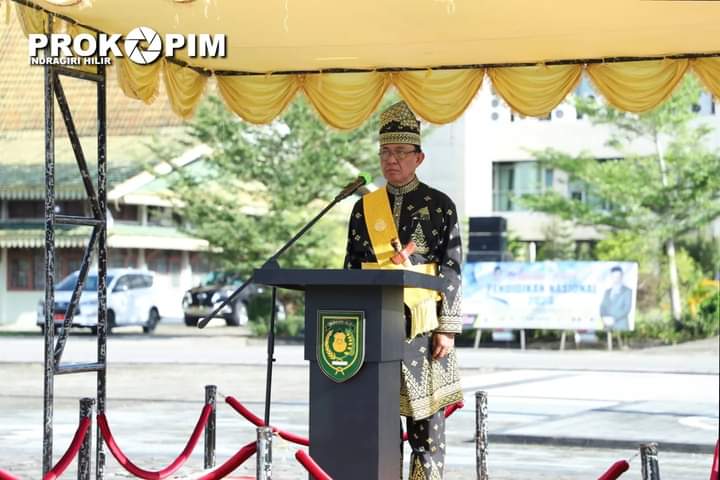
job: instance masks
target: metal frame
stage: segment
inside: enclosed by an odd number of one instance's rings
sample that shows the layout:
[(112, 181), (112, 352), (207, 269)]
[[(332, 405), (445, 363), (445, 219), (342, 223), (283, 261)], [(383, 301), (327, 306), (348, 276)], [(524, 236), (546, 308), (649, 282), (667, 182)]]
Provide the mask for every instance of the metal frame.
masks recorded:
[[(106, 215), (107, 203), (106, 166), (106, 75), (105, 66), (98, 63), (96, 73), (89, 73), (61, 66), (44, 65), (45, 139), (45, 265), (44, 336), (45, 353), (44, 364), (44, 383), (43, 476), (52, 468), (53, 450), (53, 430), (54, 384), (55, 375), (89, 372), (97, 372), (97, 414), (104, 414), (106, 403), (107, 282), (107, 226)], [(62, 328), (56, 340), (54, 331), (55, 245), (55, 225), (83, 225), (93, 227), (82, 260), (78, 280), (65, 315)], [(55, 155), (54, 146), (55, 136), (54, 113), (55, 99), (60, 109), (63, 118), (92, 211), (92, 217), (60, 215), (55, 213)], [(73, 319), (95, 251), (97, 252), (98, 274), (97, 358), (95, 362), (81, 363), (62, 363), (62, 357), (69, 335)], [(93, 184), (69, 106), (60, 79), (62, 75), (97, 83), (97, 188)], [(98, 425), (96, 436), (96, 479), (104, 479), (104, 457), (102, 437)], [(48, 15), (48, 31), (52, 31), (54, 15)], [(49, 57), (50, 53), (47, 47), (44, 54)]]

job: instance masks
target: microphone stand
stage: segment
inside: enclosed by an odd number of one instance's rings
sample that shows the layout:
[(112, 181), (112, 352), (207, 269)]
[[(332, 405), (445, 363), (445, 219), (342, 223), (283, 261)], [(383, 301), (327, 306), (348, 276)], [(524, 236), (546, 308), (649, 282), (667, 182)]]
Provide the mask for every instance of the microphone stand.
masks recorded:
[[(268, 269), (279, 268), (277, 259), (295, 243), (329, 211), (338, 203), (352, 194), (364, 185), (358, 184), (354, 186), (346, 186), (334, 199), (303, 227), (275, 253), (264, 263), (261, 269)], [(276, 312), (276, 302), (277, 288), (272, 286), (272, 302), (267, 351), (267, 364), (266, 387), (264, 421), (267, 427), (270, 423), (270, 404), (273, 361), (275, 361), (274, 355)], [(255, 278), (253, 272), (246, 281), (241, 285), (207, 316), (198, 323), (198, 328), (202, 329), (227, 305), (233, 301)]]

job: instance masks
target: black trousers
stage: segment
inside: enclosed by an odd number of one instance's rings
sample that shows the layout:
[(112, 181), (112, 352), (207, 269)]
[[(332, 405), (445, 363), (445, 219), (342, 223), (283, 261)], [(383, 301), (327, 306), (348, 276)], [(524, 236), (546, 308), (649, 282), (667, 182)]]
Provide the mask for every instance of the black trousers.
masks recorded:
[[(441, 480), (443, 476), (445, 452), (445, 421), (444, 410), (443, 408), (430, 417), (420, 420), (415, 420), (410, 417), (406, 417), (408, 441), (412, 450), (408, 480)], [(403, 449), (401, 444), (401, 459)]]

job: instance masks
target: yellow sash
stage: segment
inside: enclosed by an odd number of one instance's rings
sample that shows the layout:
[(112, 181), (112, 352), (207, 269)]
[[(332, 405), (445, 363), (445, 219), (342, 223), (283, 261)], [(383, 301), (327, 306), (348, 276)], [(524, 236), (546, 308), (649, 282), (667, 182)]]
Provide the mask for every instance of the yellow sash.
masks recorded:
[[(392, 263), (391, 258), (395, 252), (391, 244), (393, 238), (399, 238), (390, 207), (386, 188), (382, 188), (363, 196), (363, 207), (365, 220), (371, 243), (378, 263), (366, 262), (362, 264), (362, 269), (405, 269), (433, 276), (437, 275), (437, 265), (433, 263), (417, 265), (406, 267)], [(436, 302), (441, 298), (437, 291), (419, 288), (404, 288), (403, 299), (411, 313), (411, 327), (410, 338), (413, 338), (419, 334), (433, 330), (438, 327), (437, 308)]]

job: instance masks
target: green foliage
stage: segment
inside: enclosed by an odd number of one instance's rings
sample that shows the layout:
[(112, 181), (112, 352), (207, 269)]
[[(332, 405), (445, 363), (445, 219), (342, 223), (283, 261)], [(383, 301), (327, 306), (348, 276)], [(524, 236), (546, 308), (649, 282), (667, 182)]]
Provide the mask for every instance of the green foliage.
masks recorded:
[(720, 278), (720, 239), (714, 238), (705, 232), (700, 232), (696, 234), (683, 236), (677, 243), (677, 246), (685, 250), (693, 259), (702, 270), (703, 274), (706, 278)]
[[(527, 245), (525, 242), (521, 241), (519, 237), (511, 232), (508, 232), (507, 245), (507, 251), (511, 256), (514, 261), (528, 261), (527, 254)], [(464, 241), (465, 246), (470, 242)]]
[(636, 321), (635, 330), (631, 332), (623, 332), (623, 337), (636, 341), (644, 342), (658, 340), (662, 343), (673, 344), (694, 339), (720, 335), (720, 296), (714, 295), (701, 302), (699, 315), (693, 316), (687, 312), (682, 322), (676, 323), (670, 317), (660, 310), (652, 310), (645, 312), (639, 312)]
[[(185, 228), (189, 233), (209, 241), (220, 268), (247, 274), (273, 253), (296, 232), (338, 192), (339, 187), (362, 170), (378, 173), (375, 139), (378, 126), (376, 117), (351, 132), (334, 131), (322, 124), (304, 99), (295, 100), (282, 117), (270, 125), (258, 126), (246, 123), (227, 110), (218, 97), (209, 97), (200, 107), (196, 116), (188, 125), (187, 139), (180, 145), (184, 148), (191, 144), (205, 144), (213, 149), (208, 158), (176, 170), (170, 187), (183, 202), (179, 212), (186, 222)], [(281, 262), (292, 267), (339, 267), (342, 261), (346, 219), (331, 216), (306, 234), (298, 243), (281, 257)]]
[(538, 249), (537, 254), (537, 260), (565, 260), (574, 259), (576, 255), (575, 247), (575, 243), (572, 237), (572, 229), (570, 225), (561, 221), (553, 220), (543, 228), (544, 240)]
[[(291, 315), (285, 319), (276, 322), (276, 336), (281, 337), (299, 337), (304, 325), (304, 318), (296, 315)], [(266, 336), (269, 331), (269, 319), (265, 318), (260, 318), (250, 323), (250, 329), (252, 334), (256, 336)]]
[[(295, 294), (291, 293), (286, 295), (284, 291), (278, 291), (279, 296), (278, 300), (284, 308), (285, 314), (283, 319), (280, 315), (276, 319), (276, 335), (283, 337), (297, 337), (300, 333), (304, 325), (304, 312), (302, 308), (302, 295)], [(264, 336), (268, 334), (270, 321), (271, 290), (268, 290), (263, 293), (252, 297), (248, 305), (249, 327), (252, 334), (258, 336)]]

